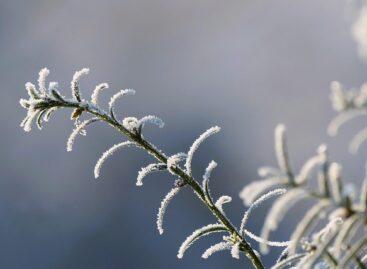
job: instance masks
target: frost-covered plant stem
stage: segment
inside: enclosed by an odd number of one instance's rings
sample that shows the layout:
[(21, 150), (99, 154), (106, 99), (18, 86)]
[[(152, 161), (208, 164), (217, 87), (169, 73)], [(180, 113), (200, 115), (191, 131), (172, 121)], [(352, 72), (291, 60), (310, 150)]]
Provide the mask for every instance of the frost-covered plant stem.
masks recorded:
[[(72, 100), (61, 99), (56, 101), (52, 99), (52, 107), (65, 108), (73, 108), (82, 110), (93, 115), (102, 121), (106, 122), (120, 133), (125, 136), (131, 141), (135, 143), (146, 151), (161, 163), (167, 164), (168, 159), (166, 155), (143, 137), (140, 133), (133, 132), (124, 127), (120, 122), (115, 119), (115, 117), (100, 109), (95, 105), (84, 101), (80, 102)], [(193, 176), (185, 172), (182, 168), (176, 165), (169, 169), (185, 183), (183, 184), (190, 186), (191, 188), (210, 211), (218, 220), (221, 223), (225, 226), (230, 235), (239, 239), (240, 243), (239, 249), (248, 257), (256, 269), (262, 269), (264, 266), (260, 259), (252, 248), (243, 237), (231, 223), (227, 217), (213, 204), (208, 202), (206, 198), (203, 190), (199, 183), (195, 180)]]

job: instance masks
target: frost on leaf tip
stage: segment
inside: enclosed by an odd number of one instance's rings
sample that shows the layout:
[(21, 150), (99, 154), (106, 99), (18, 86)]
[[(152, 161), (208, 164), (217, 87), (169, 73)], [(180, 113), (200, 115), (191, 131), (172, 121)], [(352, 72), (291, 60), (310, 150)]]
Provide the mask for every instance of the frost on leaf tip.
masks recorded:
[(240, 243), (238, 242), (236, 243), (233, 245), (232, 244), (231, 251), (231, 256), (236, 259), (239, 259), (240, 257)]
[(240, 233), (242, 234), (244, 230), (250, 214), (254, 209), (265, 201), (275, 196), (282, 195), (286, 193), (288, 191), (285, 189), (277, 189), (270, 191), (259, 198), (253, 203), (252, 203), (248, 209), (245, 213), (242, 219), (240, 229)]
[(194, 142), (190, 148), (188, 152), (188, 157), (187, 157), (185, 166), (186, 168), (186, 172), (191, 175), (192, 171), (191, 167), (192, 163), (193, 156), (196, 151), (202, 142), (203, 142), (209, 137), (214, 134), (218, 133), (220, 131), (220, 127), (216, 126), (209, 129), (199, 136)]
[(143, 184), (143, 179), (149, 174), (156, 171), (160, 171), (167, 168), (167, 165), (162, 163), (152, 163), (154, 164), (150, 164), (147, 166), (142, 168), (138, 173), (138, 175), (136, 183), (137, 186), (142, 186)]
[(135, 145), (135, 143), (128, 141), (124, 141), (126, 142), (121, 142), (123, 143), (116, 144), (110, 148), (110, 149), (103, 153), (99, 160), (97, 162), (95, 166), (94, 173), (95, 178), (97, 178), (99, 177), (101, 168), (105, 161), (118, 150), (124, 147)]
[(39, 75), (38, 82), (39, 90), (42, 94), (46, 95), (46, 82), (47, 76), (48, 76), (50, 72), (49, 69), (45, 68), (44, 68), (40, 70)]
[(71, 88), (73, 97), (78, 101), (81, 101), (80, 93), (79, 88), (79, 81), (82, 76), (89, 74), (89, 68), (84, 68), (80, 70), (75, 72), (73, 76), (73, 78), (71, 82)]
[(113, 109), (117, 100), (122, 97), (126, 95), (133, 95), (135, 94), (135, 90), (131, 89), (124, 89), (126, 90), (121, 90), (112, 96), (109, 102), (109, 108), (113, 115)]
[(283, 124), (279, 124), (275, 129), (275, 150), (278, 163), (279, 166), (282, 172), (289, 177), (292, 175), (287, 149), (286, 134), (286, 129), (284, 125)]
[(72, 151), (74, 143), (74, 142), (78, 134), (82, 131), (83, 131), (86, 126), (94, 122), (98, 121), (98, 118), (91, 118), (93, 119), (86, 120), (81, 123), (77, 125), (70, 135), (67, 141), (67, 150), (68, 152)]
[(163, 128), (164, 127), (164, 123), (162, 119), (161, 119), (156, 116), (152, 115), (147, 115), (149, 116), (145, 116), (138, 121), (137, 124), (137, 129), (138, 129), (140, 133), (145, 124), (149, 123), (158, 126), (159, 128)]
[(91, 103), (95, 105), (97, 105), (98, 104), (99, 94), (102, 90), (106, 89), (110, 86), (106, 83), (102, 83), (98, 85), (97, 85), (94, 90), (91, 96)]
[(214, 245), (209, 248), (202, 254), (202, 258), (206, 259), (208, 258), (215, 253), (220, 251), (227, 250), (231, 249), (231, 245), (233, 245), (229, 242), (221, 242)]
[(218, 198), (218, 199), (215, 203), (215, 205), (222, 214), (224, 214), (223, 205), (227, 203), (230, 203), (232, 200), (233, 199), (229, 196), (225, 195)]
[(266, 191), (275, 186), (285, 184), (287, 183), (287, 179), (285, 178), (271, 177), (273, 178), (263, 179), (265, 180), (254, 181), (244, 187), (240, 193), (239, 196), (243, 201), (246, 206), (248, 206), (252, 203), (262, 194)]
[(208, 225), (203, 227), (196, 230), (189, 236), (186, 239), (181, 245), (178, 252), (177, 257), (182, 260), (184, 254), (189, 247), (195, 242), (202, 237), (210, 234), (216, 232), (224, 232), (226, 231), (226, 227), (222, 224), (210, 224)]
[(187, 158), (187, 154), (182, 152), (175, 154), (171, 156), (167, 159), (167, 168), (170, 173), (174, 175), (175, 175), (174, 171), (172, 169), (178, 165), (178, 163), (186, 159)]
[(128, 131), (132, 132), (136, 132), (137, 128), (137, 125), (138, 121), (136, 117), (125, 117), (123, 120), (122, 124)]
[(158, 230), (161, 235), (164, 233), (163, 224), (164, 219), (164, 215), (168, 206), (170, 202), (176, 194), (180, 191), (181, 187), (174, 187), (164, 198), (161, 203), (160, 207), (158, 211), (157, 218), (157, 228)]

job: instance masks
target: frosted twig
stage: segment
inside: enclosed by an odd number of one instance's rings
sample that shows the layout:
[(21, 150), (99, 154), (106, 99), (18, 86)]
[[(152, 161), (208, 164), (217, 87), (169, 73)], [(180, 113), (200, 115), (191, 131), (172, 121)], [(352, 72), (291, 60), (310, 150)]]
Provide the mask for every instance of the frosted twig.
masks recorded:
[(181, 245), (178, 252), (177, 256), (180, 260), (183, 256), (187, 249), (196, 241), (202, 237), (216, 232), (224, 232), (226, 231), (226, 227), (222, 224), (210, 224), (208, 225), (203, 227), (196, 230), (189, 236), (186, 239)]
[(157, 228), (160, 234), (162, 235), (164, 232), (163, 225), (164, 215), (168, 206), (170, 202), (176, 194), (180, 191), (181, 187), (174, 187), (164, 198), (161, 203), (160, 207), (158, 211), (157, 218)]
[(138, 173), (137, 181), (136, 182), (136, 186), (142, 186), (143, 184), (143, 179), (149, 174), (156, 171), (160, 171), (166, 169), (167, 167), (167, 165), (162, 163), (152, 163), (154, 164), (150, 164), (147, 166), (142, 168)]
[(214, 245), (209, 248), (202, 254), (202, 258), (206, 259), (208, 258), (215, 253), (221, 251), (231, 249), (231, 243), (229, 242), (221, 242)]
[(80, 102), (81, 100), (81, 98), (79, 88), (79, 81), (82, 76), (85, 75), (89, 74), (89, 70), (88, 68), (84, 68), (80, 70), (75, 72), (73, 76), (73, 78), (71, 82), (71, 87), (72, 95), (76, 100)]
[(130, 146), (135, 145), (135, 143), (130, 141), (126, 141), (121, 143), (113, 145), (110, 149), (103, 153), (99, 160), (97, 162), (94, 169), (94, 174), (95, 178), (97, 178), (99, 177), (101, 168), (105, 161), (111, 156), (118, 150), (122, 148)]
[(95, 105), (98, 105), (99, 93), (103, 90), (108, 88), (110, 86), (106, 83), (100, 83), (102, 84), (98, 84), (95, 88), (91, 96), (91, 103)]
[(286, 140), (286, 136), (285, 132), (286, 130), (284, 124), (280, 124), (276, 127), (275, 132), (275, 151), (279, 166), (282, 172), (287, 176), (289, 180), (293, 180), (292, 176), (293, 176), (288, 155)]
[(357, 117), (367, 114), (367, 111), (363, 110), (348, 110), (348, 111), (341, 113), (334, 118), (330, 123), (328, 127), (327, 131), (330, 136), (336, 136), (340, 127), (347, 122)]
[(202, 142), (203, 142), (209, 137), (214, 134), (218, 133), (220, 131), (220, 127), (216, 126), (209, 129), (199, 136), (194, 142), (190, 148), (187, 155), (188, 155), (185, 165), (186, 171), (190, 176), (192, 173), (191, 165), (193, 157), (194, 154)]
[(98, 118), (93, 118), (86, 120), (81, 123), (77, 125), (70, 135), (67, 141), (67, 150), (68, 152), (72, 151), (74, 142), (77, 135), (88, 125), (99, 120)]

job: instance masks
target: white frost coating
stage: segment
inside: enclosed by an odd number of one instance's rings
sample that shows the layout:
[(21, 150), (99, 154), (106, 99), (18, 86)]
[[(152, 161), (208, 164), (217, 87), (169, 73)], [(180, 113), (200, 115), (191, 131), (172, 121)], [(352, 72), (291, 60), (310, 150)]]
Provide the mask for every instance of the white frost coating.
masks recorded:
[(279, 166), (281, 170), (285, 175), (289, 175), (291, 172), (290, 164), (289, 162), (287, 149), (286, 140), (286, 134), (285, 136), (286, 129), (284, 125), (280, 124), (276, 126), (275, 131), (275, 151), (278, 163)]
[(49, 84), (48, 91), (50, 94), (52, 90), (57, 91), (59, 84), (58, 86), (58, 82), (50, 82)]
[(332, 81), (330, 85), (331, 92), (330, 97), (331, 102), (333, 107), (335, 111), (340, 112), (346, 109), (348, 104), (347, 100), (346, 100), (342, 86), (338, 81)]
[(360, 147), (367, 139), (367, 128), (364, 128), (355, 135), (352, 139), (349, 145), (349, 152), (352, 154), (356, 154), (358, 151)]
[(240, 257), (240, 243), (238, 242), (236, 243), (233, 245), (232, 244), (231, 251), (231, 256), (236, 259), (239, 259)]
[(210, 224), (194, 231), (191, 235), (187, 237), (183, 243), (181, 245), (178, 252), (177, 257), (182, 260), (184, 254), (189, 247), (197, 240), (204, 236), (211, 234), (211, 233), (225, 231), (226, 227), (222, 224)]
[(215, 203), (215, 205), (222, 214), (224, 214), (223, 205), (223, 204), (228, 203), (232, 201), (232, 198), (229, 196), (224, 195), (219, 198), (218, 199)]
[(252, 203), (262, 194), (269, 189), (277, 185), (281, 185), (287, 183), (287, 179), (283, 178), (273, 177), (274, 178), (263, 179), (265, 180), (256, 181), (252, 182), (244, 187), (240, 193), (239, 196), (243, 201), (246, 206), (248, 206)]
[(77, 125), (70, 135), (67, 141), (67, 150), (68, 152), (72, 151), (75, 140), (75, 139), (80, 132), (84, 130), (85, 127), (91, 123), (95, 122), (99, 119), (95, 118), (91, 118), (93, 119), (86, 120), (81, 123)]
[[(278, 199), (276, 201), (271, 208), (267, 216), (263, 227), (261, 233), (261, 237), (266, 240), (268, 240), (271, 231), (275, 231), (278, 227), (279, 223), (280, 223), (284, 216), (291, 207), (300, 200), (307, 197), (307, 193), (301, 189), (293, 189), (288, 191), (288, 192)], [(268, 247), (264, 244), (260, 244), (260, 249), (262, 253), (268, 253)]]
[(321, 200), (310, 208), (303, 218), (297, 225), (292, 235), (291, 236), (291, 243), (289, 247), (289, 253), (292, 255), (296, 253), (296, 250), (299, 243), (301, 239), (314, 222), (320, 217), (321, 213), (326, 207), (330, 205), (330, 201), (328, 200)]
[(202, 254), (202, 258), (206, 259), (208, 258), (215, 253), (220, 251), (227, 250), (231, 249), (231, 243), (229, 242), (221, 242), (214, 245), (209, 248)]
[(163, 128), (164, 127), (164, 123), (162, 119), (161, 119), (156, 116), (152, 115), (147, 115), (149, 116), (145, 116), (138, 121), (137, 126), (138, 129), (144, 127), (144, 126), (146, 123), (150, 123), (155, 125), (159, 127), (159, 128)]
[(367, 57), (367, 5), (365, 5), (360, 9), (359, 14), (357, 19), (352, 26), (352, 27), (351, 31), (354, 38), (357, 43), (358, 47), (358, 52), (360, 57), (365, 58)]
[(25, 87), (30, 98), (31, 99), (32, 99), (36, 98), (38, 94), (37, 95), (37, 91), (35, 85), (30, 82), (27, 82), (25, 85)]
[(187, 154), (182, 152), (175, 154), (171, 156), (167, 159), (167, 168), (171, 174), (175, 175), (174, 171), (171, 169), (176, 166), (177, 166), (178, 163), (183, 160), (187, 158)]
[(39, 90), (41, 94), (45, 95), (47, 94), (46, 89), (46, 82), (47, 76), (48, 76), (50, 72), (49, 69), (45, 68), (44, 68), (40, 70), (39, 75), (38, 82)]
[(319, 165), (323, 164), (326, 160), (326, 153), (327, 149), (325, 145), (320, 145), (318, 149), (318, 154), (315, 156), (310, 158), (302, 167), (299, 174), (298, 174), (296, 178), (296, 182), (299, 184), (303, 184), (308, 178), (313, 170)]
[(186, 172), (190, 175), (192, 174), (192, 170), (191, 168), (193, 156), (195, 152), (198, 148), (202, 142), (203, 142), (209, 137), (214, 134), (218, 133), (220, 131), (220, 127), (216, 126), (209, 129), (199, 136), (194, 142), (190, 148), (188, 152), (188, 157), (187, 157), (185, 166), (186, 168)]
[(341, 181), (340, 177), (341, 173), (341, 169), (342, 169), (340, 165), (334, 162), (334, 163), (331, 164), (329, 168), (329, 179), (331, 190), (331, 192), (335, 201), (338, 203), (341, 201)]
[(242, 234), (244, 230), (250, 214), (255, 208), (265, 201), (275, 196), (282, 195), (286, 193), (288, 191), (285, 189), (275, 189), (263, 195), (259, 198), (253, 203), (251, 205), (245, 213), (241, 222), (240, 230), (240, 234)]
[(341, 218), (333, 218), (335, 219), (331, 219), (327, 225), (321, 230), (317, 233), (312, 236), (313, 242), (314, 243), (319, 243), (323, 242), (337, 231), (337, 230), (343, 223), (343, 219)]
[(213, 170), (217, 167), (217, 163), (216, 162), (212, 160), (207, 167), (203, 176), (203, 185), (202, 183), (203, 189), (205, 185), (205, 181), (209, 180), (210, 177)]
[(106, 83), (102, 83), (98, 85), (97, 85), (94, 90), (91, 96), (91, 103), (95, 105), (99, 104), (98, 103), (98, 101), (99, 93), (103, 90), (109, 88), (109, 85)]
[(75, 72), (73, 76), (73, 78), (71, 82), (71, 88), (73, 97), (78, 100), (80, 99), (79, 87), (78, 86), (80, 78), (85, 75), (89, 74), (89, 68), (84, 68), (80, 70)]
[(284, 242), (278, 241), (269, 241), (262, 238), (254, 234), (248, 230), (246, 229), (244, 229), (244, 234), (251, 238), (252, 239), (258, 242), (258, 243), (265, 244), (269, 246), (280, 247), (286, 247), (290, 245), (291, 241), (282, 241)]
[(20, 126), (23, 127), (24, 131), (26, 132), (30, 132), (32, 127), (32, 124), (34, 120), (37, 116), (39, 112), (40, 111), (35, 110), (31, 108), (29, 108), (27, 115), (25, 119), (21, 124)]
[(110, 149), (103, 153), (99, 160), (98, 160), (94, 169), (94, 174), (95, 178), (97, 178), (99, 177), (101, 168), (105, 161), (118, 150), (124, 147), (129, 147), (127, 146), (135, 145), (135, 143), (128, 141), (123, 142), (118, 144), (116, 144), (110, 148)]
[(348, 236), (353, 229), (353, 225), (354, 226), (361, 220), (358, 215), (359, 214), (354, 214), (354, 215), (345, 220), (338, 234), (335, 239), (334, 244), (334, 253), (337, 258), (341, 258), (340, 257), (342, 253), (342, 248), (348, 241)]
[(154, 164), (150, 164), (147, 166), (142, 168), (138, 173), (137, 182), (136, 181), (136, 186), (142, 186), (143, 184), (143, 179), (149, 174), (153, 172), (158, 171), (162, 168), (166, 166), (165, 164), (161, 163), (152, 163)]
[(341, 113), (334, 118), (330, 123), (327, 129), (328, 134), (331, 136), (336, 136), (340, 127), (347, 122), (357, 117), (367, 114), (367, 111), (363, 110), (351, 110), (349, 111), (348, 111)]
[(109, 109), (112, 109), (114, 106), (116, 101), (120, 98), (126, 95), (133, 95), (135, 94), (135, 90), (131, 89), (124, 89), (126, 90), (121, 90), (112, 96), (109, 102)]
[(122, 124), (127, 130), (131, 132), (135, 132), (137, 129), (137, 125), (138, 121), (137, 118), (133, 117), (125, 117), (123, 120)]
[(178, 193), (181, 188), (179, 187), (175, 187), (165, 196), (161, 203), (160, 207), (158, 211), (157, 218), (157, 222), (156, 222), (159, 233), (161, 236), (164, 232), (163, 225), (164, 215), (166, 211), (168, 205), (174, 196)]

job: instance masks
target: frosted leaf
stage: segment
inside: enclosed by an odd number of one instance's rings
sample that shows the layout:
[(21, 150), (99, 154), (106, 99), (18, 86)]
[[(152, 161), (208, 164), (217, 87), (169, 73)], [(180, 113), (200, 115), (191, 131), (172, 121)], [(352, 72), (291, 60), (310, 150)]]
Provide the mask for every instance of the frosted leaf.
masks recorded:
[(252, 203), (248, 209), (245, 213), (241, 222), (240, 230), (240, 234), (243, 234), (246, 224), (249, 218), (249, 216), (254, 209), (265, 201), (275, 196), (282, 195), (286, 193), (288, 191), (285, 189), (275, 189), (263, 195), (259, 198), (253, 203)]
[(84, 68), (80, 70), (75, 72), (73, 76), (73, 78), (71, 82), (71, 88), (72, 94), (75, 99), (80, 102), (81, 100), (81, 98), (79, 88), (79, 81), (82, 76), (89, 74), (89, 68)]
[(46, 87), (46, 82), (47, 76), (48, 76), (50, 72), (47, 68), (42, 68), (39, 73), (38, 84), (40, 93), (45, 96), (46, 94), (47, 96)]
[(246, 229), (244, 229), (244, 233), (245, 235), (259, 243), (264, 244), (269, 246), (280, 247), (286, 247), (290, 245), (291, 241), (269, 241), (262, 238), (254, 234), (248, 230)]
[(328, 127), (327, 131), (330, 136), (336, 136), (340, 127), (347, 122), (357, 117), (367, 114), (367, 111), (363, 110), (351, 110), (341, 113), (334, 118), (330, 123)]
[(29, 96), (31, 99), (35, 99), (39, 98), (38, 92), (37, 91), (35, 85), (30, 82), (27, 82), (25, 85), (25, 87)]
[(94, 169), (94, 174), (95, 178), (97, 178), (99, 177), (101, 168), (105, 161), (111, 156), (118, 150), (122, 148), (127, 147), (134, 145), (136, 144), (130, 141), (126, 141), (121, 143), (113, 145), (110, 149), (103, 153), (99, 160), (98, 160)]
[(98, 85), (97, 85), (94, 90), (91, 96), (91, 103), (95, 105), (98, 105), (99, 93), (103, 90), (109, 88), (109, 85), (106, 83), (102, 83)]
[(187, 249), (196, 241), (202, 237), (216, 232), (224, 232), (226, 231), (226, 227), (222, 224), (210, 224), (208, 225), (196, 230), (189, 236), (186, 239), (181, 245), (178, 252), (177, 256), (180, 260), (183, 256)]
[(174, 187), (164, 198), (161, 203), (160, 207), (158, 211), (157, 218), (157, 228), (160, 234), (162, 235), (164, 231), (163, 226), (164, 215), (168, 206), (170, 202), (176, 194), (180, 191), (181, 187)]
[(279, 124), (275, 129), (275, 151), (278, 163), (279, 166), (282, 172), (289, 177), (292, 175), (290, 164), (288, 156), (286, 140), (286, 133), (285, 135), (286, 130), (284, 125), (283, 124)]
[(185, 166), (186, 168), (186, 172), (190, 175), (192, 174), (192, 170), (191, 168), (193, 156), (196, 151), (202, 142), (203, 142), (209, 137), (214, 134), (218, 133), (220, 131), (220, 127), (216, 126), (209, 129), (199, 136), (194, 142), (190, 148), (187, 155), (188, 155)]
[[(278, 227), (279, 223), (280, 223), (284, 216), (291, 207), (300, 200), (308, 196), (308, 195), (304, 190), (300, 189), (292, 189), (288, 191), (288, 192), (278, 199), (276, 201), (271, 208), (267, 216), (261, 233), (261, 237), (268, 240), (271, 231), (275, 231)], [(260, 244), (260, 248), (262, 253), (268, 253), (268, 247), (264, 244)]]
[(316, 233), (312, 236), (313, 243), (317, 243), (316, 244), (320, 243), (324, 241), (337, 231), (337, 230), (343, 223), (343, 219), (341, 218), (333, 218), (335, 219), (331, 219), (323, 229)]
[(132, 132), (136, 132), (137, 130), (137, 125), (138, 121), (137, 118), (133, 117), (125, 117), (123, 120), (122, 124), (128, 131)]
[(186, 159), (187, 158), (187, 154), (182, 152), (175, 154), (171, 156), (167, 159), (167, 168), (171, 174), (175, 175), (175, 172), (171, 169), (177, 166), (179, 162), (180, 162)]
[(229, 242), (221, 242), (214, 245), (209, 248), (202, 254), (202, 258), (206, 259), (208, 258), (215, 253), (220, 251), (227, 250), (231, 249), (231, 243)]
[(32, 128), (32, 124), (34, 120), (37, 116), (39, 112), (38, 110), (35, 110), (31, 108), (29, 108), (26, 118), (23, 121), (20, 126), (23, 127), (24, 131), (26, 132), (30, 132)]
[(111, 114), (113, 115), (114, 113), (113, 111), (116, 101), (120, 98), (126, 95), (133, 95), (135, 94), (135, 90), (131, 89), (124, 89), (126, 90), (121, 90), (112, 96), (109, 102), (109, 109)]
[(246, 206), (248, 206), (252, 203), (261, 195), (266, 191), (275, 186), (286, 184), (289, 181), (285, 178), (272, 177), (267, 179), (262, 180), (254, 181), (244, 187), (240, 193), (239, 196), (243, 201)]
[(231, 256), (236, 259), (239, 259), (240, 257), (240, 243), (238, 242), (236, 243), (233, 245), (232, 244), (231, 251)]
[(367, 5), (364, 5), (360, 10), (357, 19), (352, 26), (351, 32), (352, 32), (353, 37), (357, 43), (358, 47), (358, 52), (360, 57), (365, 58), (367, 57), (367, 9)]
[(58, 89), (58, 82), (50, 82), (49, 85), (48, 89), (48, 93), (51, 93), (53, 91), (57, 91)]
[(230, 203), (232, 200), (233, 199), (229, 196), (224, 195), (219, 198), (218, 199), (215, 203), (215, 205), (222, 214), (225, 214), (223, 210), (223, 205), (226, 203)]
[(149, 115), (140, 119), (137, 124), (137, 129), (139, 130), (139, 134), (140, 133), (145, 124), (149, 123), (158, 126), (159, 128), (163, 128), (164, 127), (164, 123), (163, 120), (153, 115)]
[(319, 150), (319, 154), (309, 159), (302, 167), (299, 174), (296, 178), (296, 183), (298, 184), (302, 184), (306, 182), (313, 170), (319, 166), (320, 165), (324, 163), (325, 159), (325, 155)]
[(347, 109), (348, 105), (348, 101), (347, 101), (341, 84), (337, 81), (333, 81), (330, 85), (331, 90), (330, 99), (333, 107), (335, 111), (341, 112)]
[(142, 186), (143, 184), (143, 179), (149, 174), (156, 171), (160, 171), (166, 169), (167, 167), (165, 164), (161, 163), (152, 163), (154, 164), (150, 164), (147, 166), (142, 168), (138, 173), (138, 175), (136, 185), (138, 186)]
[(349, 145), (349, 152), (352, 154), (356, 154), (358, 151), (360, 147), (367, 139), (367, 128), (364, 128), (364, 129), (357, 133), (352, 139)]
[[(283, 260), (280, 261), (270, 268), (273, 269), (277, 269), (286, 268), (288, 266), (304, 257), (305, 257), (306, 254), (305, 253), (302, 253), (298, 254), (292, 255)], [(295, 269), (301, 269), (298, 267), (291, 267)]]
[(210, 193), (209, 184), (210, 177), (213, 170), (217, 167), (217, 163), (215, 161), (211, 161), (207, 167), (203, 176), (202, 187), (202, 188), (204, 191), (206, 198), (211, 205), (212, 203), (212, 198)]
[(93, 118), (86, 120), (81, 123), (77, 125), (70, 135), (67, 141), (67, 150), (68, 152), (72, 151), (75, 140), (77, 136), (80, 132), (84, 130), (84, 128), (90, 124), (95, 122), (99, 120), (98, 118)]
[(341, 201), (341, 189), (342, 191), (340, 175), (341, 173), (341, 166), (335, 162), (331, 164), (329, 168), (329, 179), (331, 190), (331, 192), (335, 202), (338, 203)]
[(357, 225), (361, 221), (360, 217), (356, 214), (352, 215), (352, 216), (345, 220), (340, 230), (340, 231), (336, 237), (334, 243), (334, 252), (336, 257), (339, 258), (341, 255), (343, 246), (348, 243), (348, 238), (350, 234), (353, 234), (353, 227)]
[(310, 230), (312, 225), (315, 224), (320, 217), (322, 212), (330, 205), (330, 201), (325, 199), (320, 201), (311, 207), (307, 212), (301, 221), (299, 221), (292, 235), (291, 236), (291, 243), (289, 247), (289, 253), (291, 254), (295, 254), (298, 245), (303, 236), (307, 233), (308, 230)]

